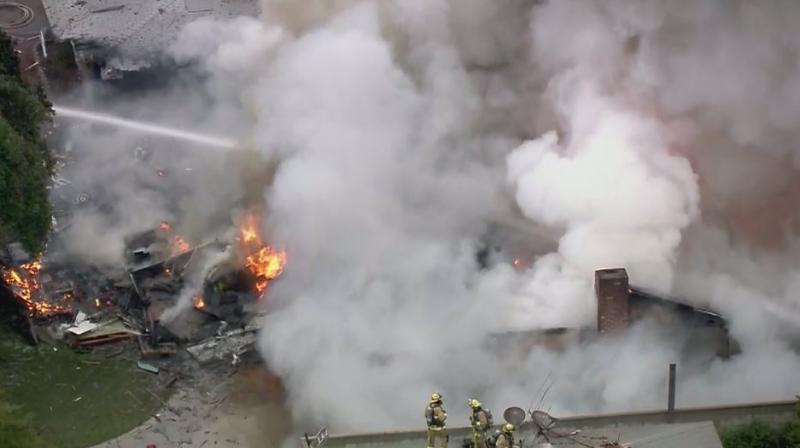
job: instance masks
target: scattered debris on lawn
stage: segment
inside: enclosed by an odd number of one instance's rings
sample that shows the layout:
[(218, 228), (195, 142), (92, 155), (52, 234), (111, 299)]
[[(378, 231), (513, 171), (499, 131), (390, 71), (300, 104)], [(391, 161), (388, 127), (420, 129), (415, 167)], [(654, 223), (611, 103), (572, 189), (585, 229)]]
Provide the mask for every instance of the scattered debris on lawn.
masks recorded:
[[(55, 350), (63, 346), (94, 353), (97, 359), (119, 358), (133, 361), (142, 371), (158, 375), (161, 386), (166, 389), (201, 370), (214, 371), (218, 367), (228, 370), (235, 367), (253, 350), (259, 328), (259, 304), (266, 294), (269, 283), (280, 275), (286, 262), (286, 253), (264, 243), (259, 234), (254, 212), (244, 219), (237, 236), (226, 241), (212, 240), (194, 245), (179, 235), (174, 224), (165, 222), (150, 230), (130, 237), (126, 240), (125, 266), (103, 271), (61, 258), (48, 259), (46, 254), (32, 257), (16, 242), (0, 249), (0, 306), (11, 310), (16, 328), (36, 344), (51, 344)], [(86, 368), (93, 368), (92, 361), (86, 361)]]

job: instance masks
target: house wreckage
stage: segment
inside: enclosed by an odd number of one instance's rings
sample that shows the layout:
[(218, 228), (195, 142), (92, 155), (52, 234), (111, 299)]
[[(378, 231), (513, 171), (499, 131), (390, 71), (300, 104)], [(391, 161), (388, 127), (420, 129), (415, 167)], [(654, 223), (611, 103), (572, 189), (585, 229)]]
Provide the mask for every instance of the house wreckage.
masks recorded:
[(0, 256), (0, 303), (16, 328), (34, 343), (65, 343), (76, 349), (88, 349), (128, 341), (139, 353), (139, 367), (157, 373), (159, 364), (168, 363), (187, 354), (201, 365), (217, 362), (238, 363), (243, 355), (254, 347), (259, 327), (260, 302), (265, 296), (268, 284), (281, 274), (287, 261), (286, 252), (267, 245), (262, 239), (255, 213), (249, 213), (232, 241), (215, 240), (193, 245), (179, 235), (171, 223), (164, 222), (152, 229), (126, 238), (125, 265), (112, 273), (71, 263), (67, 265), (41, 256), (31, 257), (16, 243), (8, 245)]

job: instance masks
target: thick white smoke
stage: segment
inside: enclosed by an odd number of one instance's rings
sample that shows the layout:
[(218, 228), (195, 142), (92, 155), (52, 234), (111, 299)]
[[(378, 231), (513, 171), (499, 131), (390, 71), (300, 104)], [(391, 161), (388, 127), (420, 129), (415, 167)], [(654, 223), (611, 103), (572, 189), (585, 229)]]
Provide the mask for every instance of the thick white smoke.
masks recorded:
[(619, 107), (612, 99), (600, 97), (590, 87), (574, 86), (580, 92), (564, 113), (571, 125), (566, 144), (559, 144), (556, 132), (551, 132), (536, 140), (527, 142), (510, 154), (508, 161), (509, 178), (516, 188), (516, 199), (525, 216), (535, 221), (566, 228), (559, 244), (559, 252), (565, 263), (578, 272), (590, 273), (599, 267), (629, 266), (629, 274), (641, 284), (668, 291), (672, 284), (672, 264), (682, 231), (697, 213), (698, 191), (694, 174), (686, 159), (669, 154), (667, 144), (656, 121)]
[[(294, 416), (305, 425), (327, 424), (336, 432), (420, 426), (426, 394), (443, 391), (454, 421), (466, 413), (465, 399), (474, 393), (497, 412), (510, 405), (526, 406), (550, 371), (557, 380), (546, 400), (558, 414), (661, 406), (668, 362), (680, 361), (679, 405), (789, 398), (800, 388), (796, 375), (800, 360), (790, 347), (795, 335), (792, 318), (772, 332), (775, 315), (795, 313), (790, 287), (796, 284), (797, 262), (782, 267), (775, 261), (763, 268), (752, 260), (786, 260), (784, 246), (755, 254), (732, 205), (741, 206), (731, 192), (743, 164), (727, 160), (749, 154), (765, 180), (775, 172), (766, 159), (793, 154), (791, 117), (800, 81), (791, 72), (799, 46), (790, 28), (800, 9), (789, 1), (755, 7), (751, 2), (683, 1), (676, 5), (653, 1), (466, 2), (462, 1), (281, 1), (266, 1), (263, 21), (195, 22), (187, 28), (172, 50), (182, 62), (198, 62), (211, 78), (207, 87), (236, 92), (255, 123), (251, 138), (264, 155), (282, 160), (272, 184), (265, 191), (269, 239), (288, 248), (290, 266), (270, 290), (271, 313), (264, 324), (261, 347), (270, 368), (284, 378)], [(635, 284), (676, 292), (725, 312), (744, 353), (724, 362), (679, 359), (685, 336), (680, 328), (665, 330), (644, 322), (624, 338), (570, 346), (561, 354), (541, 348), (519, 353), (510, 345), (491, 345), (494, 335), (513, 330), (592, 326), (595, 314), (591, 280), (595, 268), (626, 266)], [(483, 270), (475, 256), (485, 239), (521, 242), (501, 250), (500, 261)], [(766, 182), (748, 197), (751, 204), (784, 187), (782, 182)], [(503, 257), (525, 247), (528, 267), (518, 272)], [(755, 375), (767, 361), (772, 363), (768, 377)], [(794, 214), (781, 214), (782, 224), (791, 225)], [(777, 289), (766, 277), (784, 283)]]

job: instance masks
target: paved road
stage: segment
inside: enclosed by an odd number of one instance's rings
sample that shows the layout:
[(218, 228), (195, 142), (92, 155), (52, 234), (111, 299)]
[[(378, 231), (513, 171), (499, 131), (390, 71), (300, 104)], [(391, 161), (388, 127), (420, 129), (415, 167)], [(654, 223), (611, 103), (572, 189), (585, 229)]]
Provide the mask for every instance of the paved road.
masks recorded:
[[(36, 71), (32, 70), (24, 71), (35, 63), (35, 54), (40, 44), (40, 40), (36, 37), (42, 29), (48, 28), (49, 24), (41, 0), (0, 0), (0, 27), (14, 39), (16, 49), (19, 50), (20, 67), (23, 72), (23, 79), (30, 84), (38, 85), (40, 80)], [(20, 26), (17, 26), (26, 13), (32, 15), (30, 19)]]
[[(41, 0), (0, 0), (0, 27), (13, 37), (22, 38), (37, 35), (41, 29), (49, 27), (48, 21)], [(26, 8), (29, 12), (33, 14), (32, 18), (27, 24), (17, 27), (6, 27), (5, 25), (15, 22), (22, 16), (22, 10), (12, 5), (20, 5)]]

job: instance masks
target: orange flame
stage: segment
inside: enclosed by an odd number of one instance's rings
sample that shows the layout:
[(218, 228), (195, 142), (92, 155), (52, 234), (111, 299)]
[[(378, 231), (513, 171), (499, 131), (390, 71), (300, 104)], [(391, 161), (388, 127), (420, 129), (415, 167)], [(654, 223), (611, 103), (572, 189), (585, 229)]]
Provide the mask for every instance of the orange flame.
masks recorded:
[(40, 256), (28, 263), (21, 265), (19, 270), (9, 268), (0, 272), (5, 283), (10, 287), (12, 291), (22, 303), (30, 317), (46, 317), (69, 312), (69, 308), (64, 306), (43, 301), (37, 300), (41, 292), (41, 288), (38, 280), (38, 276), (42, 266)]
[(170, 258), (187, 252), (191, 250), (191, 245), (184, 239), (178, 235), (174, 234), (174, 230), (170, 224), (166, 222), (162, 222), (158, 227), (158, 230), (171, 234), (170, 237), (170, 242), (171, 246), (170, 251)]
[(260, 243), (260, 239), (254, 227), (249, 226), (241, 229), (242, 240), (245, 244)]
[(179, 236), (174, 236), (172, 239), (172, 247), (171, 256), (179, 255), (187, 252), (191, 250), (191, 245), (185, 240)]
[(256, 276), (256, 291), (259, 296), (263, 295), (269, 282), (279, 276), (282, 272), (287, 260), (287, 256), (285, 251), (277, 251), (269, 246), (264, 246), (255, 253), (245, 258), (245, 266)]
[(287, 255), (285, 250), (277, 250), (268, 245), (263, 242), (259, 231), (259, 227), (255, 213), (249, 213), (240, 229), (240, 242), (245, 253), (250, 253), (245, 258), (244, 263), (245, 267), (253, 274), (256, 280), (255, 288), (258, 296), (263, 297), (269, 283), (274, 279), (281, 275), (287, 262)]
[(193, 302), (196, 309), (200, 310), (204, 309), (206, 305), (202, 296), (195, 296)]

